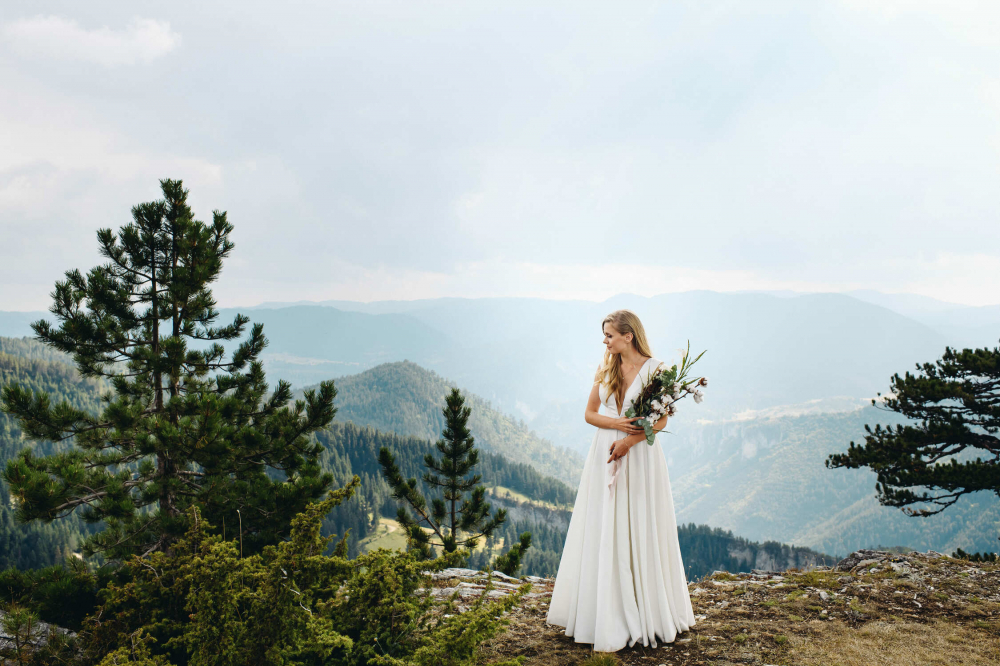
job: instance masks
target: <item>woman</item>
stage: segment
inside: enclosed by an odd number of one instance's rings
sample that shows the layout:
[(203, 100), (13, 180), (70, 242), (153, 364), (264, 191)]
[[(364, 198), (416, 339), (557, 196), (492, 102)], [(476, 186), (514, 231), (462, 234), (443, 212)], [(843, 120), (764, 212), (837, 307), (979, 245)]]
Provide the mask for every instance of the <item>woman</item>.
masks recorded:
[[(565, 633), (581, 643), (592, 643), (595, 651), (610, 652), (639, 643), (656, 647), (657, 641), (671, 642), (695, 623), (680, 551), (667, 466), (657, 434), (652, 446), (647, 445), (643, 431), (634, 425), (635, 419), (623, 415), (659, 363), (652, 355), (640, 320), (629, 310), (617, 310), (603, 320), (606, 353), (596, 376), (584, 419), (598, 428), (584, 467), (546, 621), (566, 628)], [(659, 432), (666, 426), (666, 415), (653, 428)]]

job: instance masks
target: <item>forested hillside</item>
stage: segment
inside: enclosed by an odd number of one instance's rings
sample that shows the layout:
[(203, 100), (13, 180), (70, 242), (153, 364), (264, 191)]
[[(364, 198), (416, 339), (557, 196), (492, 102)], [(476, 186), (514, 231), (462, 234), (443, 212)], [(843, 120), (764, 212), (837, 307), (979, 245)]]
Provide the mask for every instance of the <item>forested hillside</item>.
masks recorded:
[[(423, 456), (435, 450), (430, 440), (387, 433), (349, 423), (337, 423), (317, 437), (326, 449), (322, 464), (335, 474), (337, 484), (345, 483), (356, 473), (363, 479), (357, 498), (334, 509), (325, 522), (325, 532), (343, 535), (350, 529), (349, 543), (352, 554), (379, 518), (395, 516), (396, 506), (379, 471), (377, 455), (380, 446), (387, 446), (396, 454), (398, 464), (405, 475), (419, 478), (423, 470)], [(64, 363), (68, 358), (30, 339), (0, 338), (0, 386), (16, 381), (27, 388), (48, 393), (53, 403), (67, 400), (75, 407), (96, 412), (101, 384), (80, 377), (74, 368)], [(76, 547), (80, 535), (91, 527), (75, 516), (48, 524), (37, 522), (27, 525), (17, 525), (6, 484), (0, 482), (0, 567), (34, 568), (55, 563), (70, 555)], [(486, 450), (481, 452), (478, 470), (488, 486), (500, 486), (539, 501), (565, 507), (572, 504), (575, 491), (561, 481), (543, 475), (530, 465), (511, 461), (496, 453)], [(0, 466), (25, 446), (19, 429), (10, 417), (0, 414)], [(500, 415), (487, 414), (471, 420), (484, 425), (493, 437), (508, 437), (506, 441), (517, 443), (517, 428), (508, 430)], [(553, 553), (544, 554), (542, 534), (538, 533), (535, 550), (527, 564), (542, 572), (533, 562), (553, 560)], [(34, 447), (41, 456), (68, 445), (48, 444)], [(341, 388), (337, 403), (349, 402), (353, 387)], [(431, 407), (438, 418), (440, 407)], [(556, 548), (561, 548), (561, 537)]]
[[(323, 524), (326, 533), (344, 534), (350, 527), (349, 552), (356, 553), (360, 542), (374, 529), (378, 517), (393, 518), (397, 505), (379, 471), (376, 454), (381, 446), (387, 446), (395, 455), (404, 477), (416, 477), (422, 491), (427, 490), (420, 476), (423, 471), (423, 455), (435, 450), (431, 441), (380, 432), (368, 427), (347, 423), (334, 425), (318, 437), (326, 449), (324, 464), (337, 475), (338, 483), (354, 474), (361, 476), (361, 487), (353, 500), (334, 509)], [(487, 546), (501, 540), (508, 544), (524, 531), (532, 532), (532, 545), (522, 566), (523, 573), (552, 577), (556, 573), (570, 515), (572, 492), (564, 484), (541, 475), (529, 466), (511, 462), (496, 454), (485, 452), (480, 457), (479, 469), (487, 486), (502, 486), (535, 500), (564, 505), (559, 520), (537, 520), (519, 519), (518, 502), (492, 496), (490, 501), (507, 507), (511, 517)], [(780, 569), (832, 563), (832, 558), (804, 547), (795, 547), (775, 542), (757, 543), (734, 535), (731, 531), (692, 523), (677, 526), (682, 555), (688, 576), (697, 577), (716, 570), (745, 571), (755, 568)], [(474, 555), (470, 563), (472, 567), (485, 567), (489, 562), (483, 551)]]
[(835, 564), (835, 558), (809, 548), (771, 541), (760, 543), (736, 536), (731, 531), (702, 524), (689, 523), (678, 525), (678, 536), (687, 575), (689, 579), (703, 576), (717, 570), (733, 572), (746, 572), (753, 569), (778, 570)]
[[(443, 418), (432, 398), (439, 390), (442, 399), (448, 385), (442, 378), (411, 363), (385, 364), (364, 374), (338, 379), (337, 420), (369, 421), (384, 427), (418, 430), (425, 436), (406, 436), (350, 422), (337, 422), (316, 436), (325, 449), (322, 464), (334, 474), (338, 486), (357, 473), (363, 482), (355, 498), (335, 508), (324, 521), (324, 533), (348, 536), (349, 551), (353, 556), (381, 519), (395, 517), (396, 505), (378, 467), (377, 452), (382, 445), (393, 451), (404, 476), (421, 478), (424, 455), (435, 450), (431, 439), (439, 436)], [(492, 541), (509, 543), (524, 531), (531, 531), (533, 541), (522, 566), (523, 573), (552, 576), (556, 573), (576, 488), (539, 472), (534, 465), (510, 460), (496, 449), (533, 445), (541, 449), (548, 445), (479, 399), (469, 395), (470, 423), (482, 449), (478, 469), (486, 486), (504, 489), (489, 500), (508, 509), (510, 518)], [(777, 543), (758, 544), (736, 536), (730, 531), (692, 523), (677, 528), (688, 576), (699, 576), (717, 569), (733, 571), (807, 565), (826, 562), (822, 554)], [(54, 401), (68, 400), (71, 404), (92, 411), (98, 407), (100, 384), (81, 378), (62, 356), (29, 339), (0, 338), (0, 384), (16, 381), (29, 388), (48, 392)], [(16, 525), (6, 486), (0, 483), (0, 567), (34, 568), (58, 562), (73, 551), (80, 534), (90, 528), (75, 516), (46, 524)], [(24, 446), (18, 429), (11, 419), (0, 414), (0, 461), (4, 462)], [(471, 566), (486, 566), (489, 558), (482, 552), (473, 555)], [(53, 445), (41, 446), (40, 452), (52, 451)], [(521, 499), (507, 499), (508, 489)], [(501, 443), (487, 449), (487, 442)]]
[(870, 407), (852, 412), (740, 420), (710, 424), (687, 430), (665, 443), (678, 519), (722, 527), (751, 539), (764, 539), (801, 544), (835, 555), (843, 555), (861, 547), (904, 545), (922, 551), (952, 552), (956, 549), (995, 552), (1000, 531), (1000, 501), (994, 493), (981, 492), (964, 498), (941, 514), (927, 517), (908, 517), (896, 508), (879, 505), (875, 497), (875, 474), (867, 470), (828, 469), (823, 464), (829, 454), (846, 450), (850, 441), (862, 441), (865, 425), (899, 423), (899, 416)]
[[(603, 353), (599, 323), (607, 313), (625, 306), (641, 317), (656, 357), (669, 363), (689, 338), (693, 348), (709, 350), (698, 368), (713, 380), (712, 393), (698, 411), (700, 418), (727, 418), (740, 411), (841, 396), (867, 398), (882, 390), (891, 374), (938, 355), (951, 340), (927, 326), (888, 309), (841, 294), (813, 294), (782, 297), (760, 293), (726, 293), (691, 291), (648, 297), (620, 294), (602, 302), (518, 298), (442, 299), (365, 303), (338, 301), (323, 305), (272, 306), (245, 311), (255, 321), (265, 322), (271, 343), (267, 350), (268, 373), (304, 386), (338, 374), (359, 372), (380, 363), (408, 359), (487, 399), (505, 413), (519, 415), (535, 433), (559, 445), (586, 452), (593, 434), (581, 417), (595, 369)], [(223, 318), (230, 318), (236, 311), (223, 310)]]
[[(337, 378), (337, 420), (370, 426), (380, 431), (432, 440), (439, 438), (445, 420), (441, 411), (445, 396), (454, 384), (411, 361), (384, 364), (358, 374)], [(579, 454), (556, 446), (534, 434), (526, 425), (496, 410), (488, 402), (473, 394), (466, 393), (466, 404), (472, 409), (468, 426), (481, 449), (503, 455), (511, 461), (528, 464), (540, 472), (561, 480), (575, 488), (579, 481), (583, 460)]]
[[(335, 423), (317, 436), (325, 451), (323, 465), (335, 475), (336, 483), (343, 483), (356, 473), (361, 479), (361, 486), (354, 499), (334, 509), (324, 524), (325, 531), (343, 536), (350, 527), (349, 552), (357, 553), (358, 542), (364, 539), (374, 527), (379, 517), (395, 517), (397, 504), (381, 474), (377, 459), (379, 449), (384, 445), (393, 452), (401, 472), (407, 478), (416, 477), (422, 491), (428, 491), (422, 480), (424, 454), (437, 452), (429, 440), (383, 432), (349, 423)], [(476, 469), (483, 477), (482, 483), (488, 487), (501, 486), (536, 500), (566, 507), (571, 506), (575, 492), (560, 481), (542, 475), (526, 464), (512, 462), (497, 454), (483, 451)]]
[[(66, 400), (75, 407), (95, 412), (99, 403), (100, 383), (80, 377), (73, 368), (59, 361), (66, 358), (29, 339), (0, 338), (0, 388), (14, 381), (26, 388), (47, 393), (54, 404)], [(14, 566), (22, 569), (46, 566), (60, 561), (73, 552), (81, 534), (88, 532), (91, 527), (75, 516), (48, 524), (37, 522), (22, 526), (15, 521), (15, 506), (4, 482), (0, 482), (0, 569)], [(0, 412), (0, 467), (26, 446), (19, 428), (12, 418)], [(40, 454), (46, 455), (66, 445), (48, 444), (34, 447)]]

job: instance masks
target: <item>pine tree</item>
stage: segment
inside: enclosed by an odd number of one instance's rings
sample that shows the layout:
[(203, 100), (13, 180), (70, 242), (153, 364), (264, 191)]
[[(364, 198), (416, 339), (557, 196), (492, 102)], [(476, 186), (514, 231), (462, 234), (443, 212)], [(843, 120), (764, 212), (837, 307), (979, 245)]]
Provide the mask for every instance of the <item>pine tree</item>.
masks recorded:
[[(493, 516), (489, 515), (491, 507), (485, 500), (485, 486), (479, 485), (481, 474), (468, 475), (478, 463), (478, 451), (467, 425), (471, 409), (465, 406), (459, 390), (455, 387), (446, 398), (446, 404), (443, 409), (446, 425), (436, 447), (442, 458), (436, 459), (431, 453), (425, 456), (425, 464), (428, 470), (423, 476), (425, 483), (432, 487), (442, 489), (442, 496), (432, 498), (430, 511), (425, 499), (417, 487), (417, 478), (404, 480), (389, 449), (383, 446), (379, 453), (379, 463), (396, 499), (407, 502), (414, 516), (403, 505), (398, 509), (397, 520), (406, 531), (412, 548), (426, 557), (431, 557), (431, 547), (440, 547), (446, 552), (454, 552), (460, 547), (475, 550), (480, 538), (488, 538), (506, 519), (506, 511), (500, 508)], [(424, 524), (431, 530), (431, 536), (423, 528)]]
[[(858, 446), (852, 441), (847, 452), (829, 455), (826, 466), (830, 468), (869, 468), (877, 474), (877, 497), (881, 504), (900, 508), (910, 516), (927, 516), (941, 512), (968, 492), (987, 491), (1000, 494), (1000, 348), (966, 349), (960, 351), (947, 347), (942, 358), (933, 363), (917, 364), (918, 374), (894, 375), (891, 380), (891, 393), (880, 400), (872, 400), (873, 405), (883, 410), (895, 412), (911, 420), (910, 424), (866, 427), (865, 444)], [(909, 504), (929, 503), (937, 508), (909, 509)], [(966, 457), (960, 462), (955, 456)]]
[(102, 552), (112, 560), (164, 551), (186, 530), (190, 506), (198, 506), (207, 520), (239, 528), (243, 546), (252, 552), (288, 533), (291, 518), (325, 490), (332, 480), (317, 464), (321, 448), (308, 435), (328, 425), (334, 416), (334, 382), (325, 382), (290, 406), (291, 390), (283, 380), (270, 393), (259, 356), (267, 344), (261, 325), (254, 325), (227, 362), (222, 342), (241, 337), (250, 319), (238, 314), (230, 325), (214, 326), (218, 313), (209, 285), (216, 280), (233, 246), (227, 213), (215, 211), (211, 225), (194, 219), (181, 181), (162, 180), (163, 199), (134, 206), (133, 221), (116, 233), (104, 228), (97, 233), (101, 254), (109, 261), (84, 274), (73, 269), (56, 285), (51, 310), (59, 325), (42, 320), (31, 325), (39, 340), (71, 356), (83, 376), (108, 378), (112, 387), (96, 416), (64, 402), (54, 405), (48, 394), (12, 383), (2, 388), (2, 410), (16, 418), (26, 436), (39, 442), (72, 440), (76, 446), (51, 456), (37, 458), (29, 448), (7, 464), (4, 476), (17, 502), (18, 519), (50, 521), (78, 510), (87, 521), (103, 522), (104, 528), (84, 544), (85, 553)]
[(531, 545), (532, 537), (530, 532), (521, 532), (518, 542), (511, 545), (506, 553), (496, 558), (491, 565), (491, 569), (500, 571), (508, 575), (513, 576), (520, 567), (526, 553)]

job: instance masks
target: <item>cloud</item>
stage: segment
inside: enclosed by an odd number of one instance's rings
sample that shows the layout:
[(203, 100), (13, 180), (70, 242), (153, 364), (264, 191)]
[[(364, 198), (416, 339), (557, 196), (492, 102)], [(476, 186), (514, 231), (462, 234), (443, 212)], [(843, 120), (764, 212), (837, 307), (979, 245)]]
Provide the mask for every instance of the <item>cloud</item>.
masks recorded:
[[(126, 223), (131, 205), (157, 197), (157, 177), (183, 178), (202, 220), (216, 207), (230, 212), (237, 249), (219, 286), (222, 303), (334, 298), (357, 299), (526, 294), (599, 299), (617, 291), (705, 289), (908, 290), (973, 303), (997, 302), (991, 286), (1000, 280), (997, 182), (1000, 177), (1000, 44), (991, 32), (1000, 4), (894, 0), (712, 5), (704, 3), (631, 4), (615, 12), (575, 5), (573, 11), (551, 12), (532, 3), (464, 4), (430, 8), (403, 3), (285, 3), (280, 12), (263, 0), (242, 2), (240, 16), (202, 4), (173, 6), (166, 22), (135, 20), (135, 4), (7, 0), (0, 33), (0, 179), (0, 309), (44, 307), (52, 282), (68, 267), (92, 265), (93, 229)], [(7, 288), (31, 277), (37, 289)]]
[(391, 266), (370, 267), (331, 259), (318, 266), (301, 268), (302, 272), (283, 284), (275, 282), (272, 276), (262, 277), (243, 266), (224, 276), (215, 289), (216, 296), (226, 304), (254, 305), (263, 301), (316, 301), (340, 299), (366, 301), (452, 297), (476, 298), (491, 297), (526, 297), (602, 301), (616, 294), (629, 293), (645, 296), (693, 290), (734, 291), (750, 290), (812, 292), (840, 291), (844, 284), (798, 280), (775, 280), (751, 271), (735, 270), (711, 270), (635, 263), (565, 264), (495, 261), (461, 263), (449, 271), (418, 270)]
[(39, 16), (20, 19), (4, 24), (0, 30), (3, 39), (15, 53), (27, 58), (45, 58), (93, 62), (107, 67), (147, 62), (163, 56), (175, 49), (181, 43), (181, 35), (171, 30), (169, 22), (145, 18), (134, 18), (123, 30), (113, 30), (106, 26), (89, 30), (79, 25), (76, 21), (57, 16)]
[(982, 252), (956, 253), (944, 252), (926, 258), (922, 257), (913, 262), (919, 269), (920, 277), (903, 284), (901, 291), (921, 294), (949, 302), (975, 306), (991, 305), (997, 303), (996, 285), (1000, 282), (1000, 257)]

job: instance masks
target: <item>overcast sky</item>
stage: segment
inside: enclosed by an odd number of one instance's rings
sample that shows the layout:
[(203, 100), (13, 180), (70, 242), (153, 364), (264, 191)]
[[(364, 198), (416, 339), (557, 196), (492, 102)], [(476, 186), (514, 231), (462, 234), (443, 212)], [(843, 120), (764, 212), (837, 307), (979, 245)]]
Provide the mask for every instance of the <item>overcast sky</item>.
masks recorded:
[(622, 291), (651, 294), (697, 288), (912, 292), (968, 304), (1000, 303), (1000, 2), (850, 2), (356, 2), (56, 2), (4, 0), (0, 20), (0, 310), (45, 310), (54, 281), (67, 269), (97, 264), (95, 230), (128, 223), (132, 204), (158, 198), (158, 178), (183, 178), (200, 219), (210, 220), (212, 208), (228, 210), (237, 246), (215, 290), (222, 305), (252, 305), (263, 301), (515, 295), (601, 299)]

